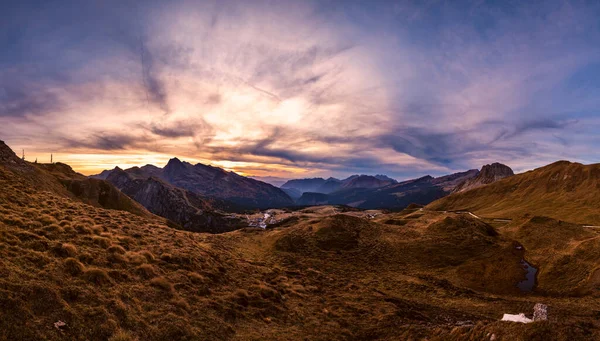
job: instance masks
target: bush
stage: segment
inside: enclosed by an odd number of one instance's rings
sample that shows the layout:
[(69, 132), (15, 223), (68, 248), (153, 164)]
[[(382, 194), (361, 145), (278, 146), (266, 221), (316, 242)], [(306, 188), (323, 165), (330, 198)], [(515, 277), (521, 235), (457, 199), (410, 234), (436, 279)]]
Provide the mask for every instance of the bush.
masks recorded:
[(110, 278), (105, 270), (100, 269), (96, 268), (91, 268), (93, 269), (89, 269), (84, 272), (84, 277), (89, 281), (96, 284), (101, 285), (110, 283)]
[(39, 217), (38, 221), (44, 225), (46, 225), (57, 224), (58, 222), (55, 218), (47, 214), (46, 214)]
[(139, 340), (129, 332), (124, 330), (119, 330), (109, 338), (108, 341), (134, 341)]
[(163, 253), (162, 255), (161, 253), (160, 259), (166, 262), (171, 262), (173, 258), (173, 256), (169, 253)]
[(155, 273), (154, 268), (152, 265), (148, 264), (142, 264), (138, 268), (137, 267), (135, 272), (140, 276), (147, 279), (155, 277)]
[(147, 260), (149, 262), (153, 262), (155, 259), (154, 255), (150, 252), (145, 250), (140, 252), (140, 254), (144, 256)]
[(84, 266), (81, 262), (74, 258), (68, 258), (64, 260), (65, 271), (68, 273), (74, 276), (75, 276), (79, 275), (85, 271), (85, 267)]
[(164, 291), (168, 292), (172, 292), (173, 290), (173, 286), (169, 281), (169, 280), (163, 277), (155, 277), (157, 278), (153, 278), (150, 282), (151, 285), (156, 287)]
[(107, 251), (111, 253), (124, 254), (126, 253), (126, 250), (122, 247), (118, 245), (113, 245), (108, 248)]
[(98, 236), (94, 236), (92, 239), (94, 243), (104, 248), (108, 248), (111, 244), (111, 243), (110, 239)]
[(147, 259), (142, 255), (138, 253), (134, 252), (128, 252), (127, 251), (126, 256), (130, 263), (137, 265), (142, 264), (147, 262)]

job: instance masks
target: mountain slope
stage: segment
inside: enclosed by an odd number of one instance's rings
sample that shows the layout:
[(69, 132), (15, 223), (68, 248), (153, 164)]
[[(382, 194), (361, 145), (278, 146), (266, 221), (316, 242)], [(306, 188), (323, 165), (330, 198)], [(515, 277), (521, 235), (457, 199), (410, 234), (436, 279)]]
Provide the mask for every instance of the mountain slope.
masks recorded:
[(600, 164), (585, 165), (563, 161), (559, 161), (544, 167), (506, 178), (491, 184), (464, 192), (453, 194), (430, 204), (427, 208), (433, 210), (468, 210), (480, 215), (492, 217), (518, 218), (527, 214), (532, 215), (540, 215), (565, 220), (575, 223), (600, 225), (600, 211), (597, 206), (600, 201)]
[(301, 193), (306, 192), (315, 192), (327, 181), (322, 178), (307, 178), (303, 179), (297, 179), (289, 180), (279, 188), (286, 189), (295, 189), (301, 192)]
[(89, 178), (81, 174), (74, 172), (70, 166), (62, 163), (56, 163), (54, 164), (34, 164), (34, 166), (47, 172), (53, 176), (66, 187), (65, 188), (83, 202), (94, 206), (112, 209), (127, 211), (142, 216), (150, 216), (149, 212), (141, 205), (124, 194), (108, 181), (94, 178)]
[(324, 205), (328, 203), (330, 199), (328, 195), (323, 193), (303, 192), (305, 193), (302, 193), (301, 197), (296, 200), (296, 204), (298, 205), (305, 206), (309, 206)]
[(30, 184), (39, 191), (49, 191), (93, 206), (125, 211), (144, 217), (153, 216), (145, 208), (121, 192), (107, 181), (96, 179), (90, 179), (83, 175), (73, 171), (70, 166), (61, 163), (49, 164), (31, 163), (21, 160), (4, 142), (0, 141), (0, 165), (5, 173), (4, 177), (17, 176), (24, 182)]
[(155, 177), (144, 178), (137, 178), (118, 168), (111, 172), (107, 179), (124, 193), (153, 213), (168, 219), (178, 224), (187, 231), (219, 233), (230, 231), (247, 226), (245, 222), (238, 219), (228, 217), (224, 214), (217, 211), (211, 202), (191, 192), (170, 185)]

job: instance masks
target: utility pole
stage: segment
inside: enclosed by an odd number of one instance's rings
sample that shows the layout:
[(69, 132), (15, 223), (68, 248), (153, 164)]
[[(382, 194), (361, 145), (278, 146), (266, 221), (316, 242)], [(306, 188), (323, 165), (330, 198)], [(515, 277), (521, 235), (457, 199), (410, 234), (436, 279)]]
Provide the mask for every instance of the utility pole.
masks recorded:
[(25, 158), (24, 149), (22, 149), (22, 159), (24, 162)]
[(53, 154), (51, 154), (51, 164), (53, 164)]

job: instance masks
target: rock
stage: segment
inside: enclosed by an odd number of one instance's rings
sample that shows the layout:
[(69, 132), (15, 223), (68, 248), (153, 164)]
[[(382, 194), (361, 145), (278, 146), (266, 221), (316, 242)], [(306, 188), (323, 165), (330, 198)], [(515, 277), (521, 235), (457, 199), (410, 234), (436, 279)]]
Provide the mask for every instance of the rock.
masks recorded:
[(62, 331), (67, 326), (66, 323), (60, 320), (56, 322), (55, 321), (54, 326), (55, 328)]
[(539, 303), (535, 304), (534, 309), (533, 321), (544, 321), (548, 319), (547, 312), (547, 305)]

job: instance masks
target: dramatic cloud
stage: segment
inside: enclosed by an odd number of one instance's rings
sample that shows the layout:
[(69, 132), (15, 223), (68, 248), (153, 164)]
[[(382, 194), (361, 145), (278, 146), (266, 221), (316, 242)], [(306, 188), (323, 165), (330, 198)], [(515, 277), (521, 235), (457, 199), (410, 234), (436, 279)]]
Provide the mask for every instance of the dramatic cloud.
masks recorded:
[(600, 29), (597, 24), (600, 6), (586, 1), (552, 1), (543, 3), (470, 1), (444, 3), (413, 1), (203, 1), (63, 1), (58, 2), (28, 1), (0, 6), (0, 137), (16, 149), (25, 148), (30, 158), (51, 153), (87, 174), (109, 167), (164, 162), (171, 156), (218, 165), (247, 175), (288, 177), (386, 173), (401, 178), (463, 170), (499, 160), (521, 171), (561, 159), (596, 163), (600, 109)]

